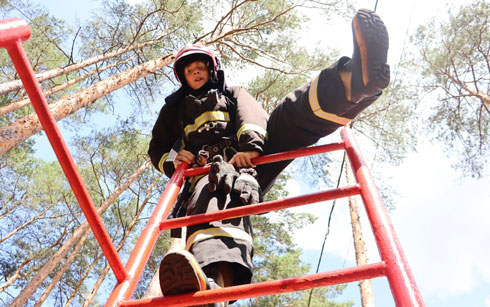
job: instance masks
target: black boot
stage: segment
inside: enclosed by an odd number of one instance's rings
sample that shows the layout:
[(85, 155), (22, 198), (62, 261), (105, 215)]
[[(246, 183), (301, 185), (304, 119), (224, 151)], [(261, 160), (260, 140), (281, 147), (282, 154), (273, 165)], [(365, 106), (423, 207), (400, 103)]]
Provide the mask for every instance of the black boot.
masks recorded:
[(387, 53), (389, 45), (389, 40), (387, 31), (383, 22), (375, 12), (367, 9), (360, 9), (353, 18), (352, 25), (354, 44), (354, 50), (352, 58), (339, 69), (339, 74), (346, 90), (346, 99), (352, 102), (358, 102), (363, 98), (373, 96), (380, 93), (380, 91), (388, 86), (390, 79), (390, 69), (387, 63)]
[[(166, 296), (220, 288), (220, 287), (212, 278), (208, 278), (201, 268), (192, 254), (185, 250), (178, 250), (180, 251), (171, 252), (165, 255), (160, 265), (159, 272), (160, 285), (163, 295)], [(226, 307), (229, 303), (214, 303), (196, 306), (194, 307)]]
[(160, 265), (159, 272), (160, 286), (164, 296), (194, 292), (208, 289), (207, 284), (207, 277), (200, 267), (193, 255), (187, 251), (183, 250), (178, 250), (180, 251), (171, 252), (165, 255)]

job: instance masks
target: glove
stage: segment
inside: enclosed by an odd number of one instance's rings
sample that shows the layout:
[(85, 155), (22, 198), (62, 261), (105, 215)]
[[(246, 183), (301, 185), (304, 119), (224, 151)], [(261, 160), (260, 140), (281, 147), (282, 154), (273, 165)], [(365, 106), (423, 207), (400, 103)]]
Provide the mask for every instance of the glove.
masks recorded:
[(257, 203), (262, 202), (262, 192), (256, 179), (255, 178), (257, 174), (255, 169), (251, 168), (243, 168), (239, 171), (240, 173), (234, 184), (233, 190), (239, 195), (241, 200), (244, 205), (253, 204)]
[(234, 166), (224, 161), (222, 155), (217, 155), (212, 158), (212, 162), (210, 167), (209, 178), (208, 189), (211, 193), (217, 190), (223, 190), (227, 195), (231, 191), (234, 181), (238, 174), (235, 170)]

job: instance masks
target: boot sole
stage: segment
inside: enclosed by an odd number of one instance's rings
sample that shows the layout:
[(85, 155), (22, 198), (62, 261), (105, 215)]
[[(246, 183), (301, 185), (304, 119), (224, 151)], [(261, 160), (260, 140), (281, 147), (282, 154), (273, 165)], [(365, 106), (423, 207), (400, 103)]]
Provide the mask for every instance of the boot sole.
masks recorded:
[(380, 17), (374, 12), (367, 9), (360, 9), (353, 20), (353, 27), (356, 40), (359, 47), (361, 57), (363, 82), (366, 89), (376, 91), (387, 87), (390, 80), (390, 69), (387, 63), (387, 52), (389, 45), (388, 33), (384, 24)]
[(165, 296), (206, 290), (206, 278), (204, 272), (202, 271), (194, 257), (188, 251), (181, 251), (177, 252), (171, 253), (165, 256), (160, 265), (159, 273), (160, 285), (162, 292)]

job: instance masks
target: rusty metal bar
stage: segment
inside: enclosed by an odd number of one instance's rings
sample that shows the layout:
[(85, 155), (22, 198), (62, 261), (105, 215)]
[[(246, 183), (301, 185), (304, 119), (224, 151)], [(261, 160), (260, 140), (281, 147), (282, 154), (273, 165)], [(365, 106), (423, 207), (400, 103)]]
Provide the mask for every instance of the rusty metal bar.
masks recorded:
[[(329, 152), (339, 150), (343, 150), (344, 146), (343, 142), (334, 143), (299, 149), (256, 157), (252, 161), (255, 165), (259, 165), (264, 164), (286, 160), (317, 154)], [(204, 167), (189, 169), (185, 173), (185, 177), (191, 177), (206, 174), (209, 172), (210, 166), (204, 166)]]
[(250, 284), (196, 292), (195, 293), (176, 295), (165, 297), (155, 297), (123, 302), (119, 305), (122, 307), (151, 306), (170, 306), (174, 307), (202, 305), (208, 303), (242, 299), (246, 298), (270, 295), (274, 294), (291, 292), (351, 282), (359, 280), (384, 276), (386, 265), (382, 262), (321, 273), (312, 274), (291, 278), (254, 283)]
[(382, 261), (386, 263), (386, 274), (396, 305), (405, 307), (416, 306), (424, 306), (423, 300), (409, 266), (386, 209), (382, 201), (376, 186), (352, 132), (347, 126), (341, 131), (341, 135), (345, 143), (346, 151), (350, 161), (357, 181), (360, 185), (361, 189), (361, 194), (376, 241)]
[(19, 18), (6, 19), (0, 22), (0, 46), (6, 48), (19, 75), (35, 110), (57, 157), (62, 168), (94, 234), (115, 275), (118, 282), (125, 280), (128, 275), (115, 248), (109, 235), (106, 230), (86, 187), (85, 183), (80, 175), (76, 166), (57, 125), (56, 120), (50, 111), (48, 105), (41, 88), (35, 77), (35, 74), (22, 46), (22, 42), (28, 39), (30, 35), (30, 27), (25, 21)]
[(285, 199), (266, 202), (218, 211), (211, 213), (192, 215), (163, 221), (160, 225), (161, 230), (185, 226), (205, 223), (218, 220), (223, 220), (241, 216), (264, 213), (272, 211), (324, 201), (355, 195), (360, 193), (360, 187), (357, 185), (319, 192)]

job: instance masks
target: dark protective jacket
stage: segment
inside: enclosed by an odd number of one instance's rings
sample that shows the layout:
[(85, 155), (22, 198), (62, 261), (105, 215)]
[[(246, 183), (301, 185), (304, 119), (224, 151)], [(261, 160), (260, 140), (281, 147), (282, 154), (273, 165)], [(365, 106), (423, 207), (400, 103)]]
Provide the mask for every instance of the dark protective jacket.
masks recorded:
[[(155, 126), (149, 152), (154, 165), (169, 176), (173, 173), (173, 164), (164, 162), (171, 160), (171, 147), (176, 143), (174, 154), (183, 146), (195, 154), (202, 144), (211, 145), (233, 134), (239, 139), (240, 150), (256, 150), (263, 154), (267, 154), (296, 149), (314, 144), (322, 137), (330, 134), (340, 127), (347, 124), (358, 114), (377, 99), (379, 95), (368, 97), (358, 103), (350, 103), (345, 97), (343, 85), (337, 71), (349, 58), (342, 58), (337, 62), (324, 69), (315, 79), (287, 95), (273, 111), (267, 124), (267, 139), (264, 147), (264, 131), (267, 115), (257, 102), (241, 88), (231, 88), (216, 99), (211, 95), (186, 95), (178, 91), (168, 97)], [(201, 267), (222, 261), (234, 264), (235, 285), (251, 282), (253, 264), (252, 259), (253, 250), (252, 227), (249, 216), (227, 220), (189, 226), (187, 230), (186, 248), (191, 251)], [(241, 205), (238, 194), (233, 192), (227, 194), (222, 191), (209, 192), (207, 187), (208, 177), (204, 176), (196, 184), (190, 196), (186, 207), (188, 215), (212, 212)], [(270, 164), (257, 166), (258, 181), (263, 191), (267, 191), (273, 183), (274, 179), (292, 160), (288, 160)], [(175, 143), (182, 137), (184, 141)]]
[(170, 177), (174, 171), (173, 160), (171, 152), (172, 148), (175, 155), (182, 147), (197, 156), (198, 151), (205, 145), (213, 145), (220, 142), (224, 137), (237, 138), (237, 151), (257, 151), (262, 154), (266, 133), (268, 115), (259, 103), (242, 87), (225, 87), (225, 90), (213, 89), (204, 93), (191, 93), (181, 88), (165, 99), (166, 103), (162, 108), (153, 129), (148, 153), (154, 166)]
[[(153, 129), (148, 152), (155, 167), (171, 178), (174, 171), (173, 160), (178, 151), (183, 148), (197, 155), (204, 145), (212, 146), (226, 139), (236, 139), (234, 146), (239, 151), (256, 151), (262, 154), (265, 141), (268, 115), (258, 102), (241, 87), (232, 87), (220, 86), (218, 81), (218, 85), (208, 84), (196, 92), (188, 89), (182, 88), (166, 98), (166, 103), (162, 108)], [(252, 260), (253, 250), (252, 227), (249, 216), (220, 221), (187, 226), (186, 248), (194, 255), (200, 266), (204, 268), (214, 263), (227, 262), (232, 264), (235, 275), (233, 284), (245, 284), (251, 281), (253, 266)], [(186, 204), (176, 205), (177, 209), (184, 208), (183, 213), (189, 215), (213, 212), (242, 205), (237, 193), (225, 193), (220, 190), (210, 192), (207, 187), (208, 175), (193, 182), (193, 187), (186, 192), (181, 192), (181, 200)], [(182, 236), (174, 229), (170, 234), (175, 237)]]

